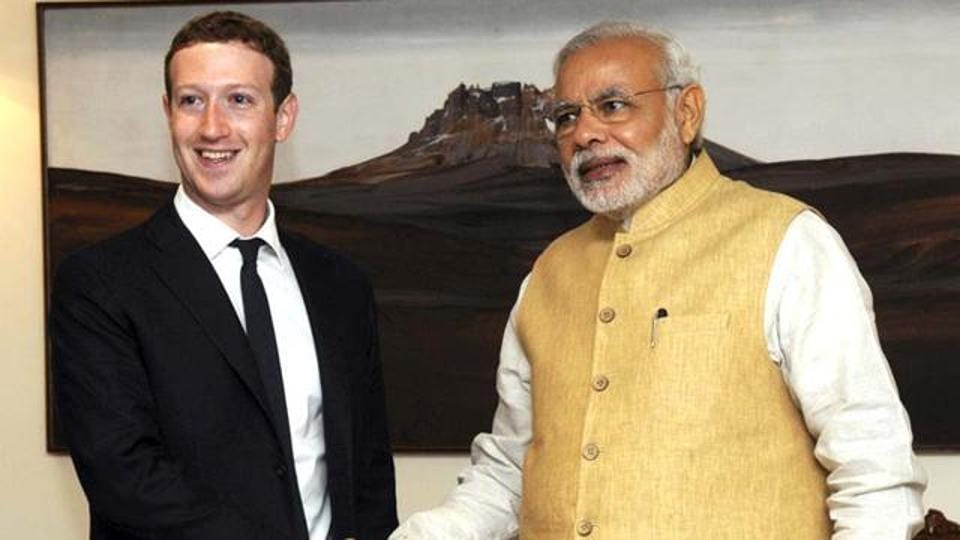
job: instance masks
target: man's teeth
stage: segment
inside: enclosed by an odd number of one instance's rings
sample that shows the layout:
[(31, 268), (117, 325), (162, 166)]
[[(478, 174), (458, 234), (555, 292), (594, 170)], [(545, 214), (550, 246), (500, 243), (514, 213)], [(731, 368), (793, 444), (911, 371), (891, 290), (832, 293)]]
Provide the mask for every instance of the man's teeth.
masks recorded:
[(212, 160), (226, 160), (233, 156), (233, 151), (213, 151), (205, 150), (200, 152), (201, 157), (205, 159)]
[(587, 172), (598, 169), (617, 163), (617, 160), (605, 160), (603, 161), (598, 161), (586, 164), (583, 168), (583, 172)]

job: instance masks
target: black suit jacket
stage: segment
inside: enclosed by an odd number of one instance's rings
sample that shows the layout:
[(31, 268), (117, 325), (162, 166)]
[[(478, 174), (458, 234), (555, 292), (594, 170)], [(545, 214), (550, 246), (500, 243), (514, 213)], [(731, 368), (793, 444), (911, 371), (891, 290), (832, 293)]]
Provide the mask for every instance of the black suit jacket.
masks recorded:
[[(53, 365), (59, 419), (90, 506), (92, 539), (302, 540), (307, 534), (287, 438), (268, 412), (265, 390), (245, 333), (212, 266), (170, 203), (141, 226), (69, 257), (58, 269), (52, 296)], [(370, 286), (364, 275), (345, 259), (301, 237), (281, 232), (280, 238), (297, 275), (316, 340), (323, 397), (323, 418), (334, 537), (385, 538), (397, 524), (392, 457), (389, 446), (374, 305)]]

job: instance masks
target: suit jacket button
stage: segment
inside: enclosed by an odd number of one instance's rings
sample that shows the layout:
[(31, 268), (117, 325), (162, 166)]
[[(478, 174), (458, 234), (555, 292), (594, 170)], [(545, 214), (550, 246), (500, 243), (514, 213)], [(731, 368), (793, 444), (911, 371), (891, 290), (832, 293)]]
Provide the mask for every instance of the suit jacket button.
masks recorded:
[(286, 476), (287, 472), (287, 467), (283, 464), (279, 464), (275, 466), (274, 471), (277, 477), (282, 477)]

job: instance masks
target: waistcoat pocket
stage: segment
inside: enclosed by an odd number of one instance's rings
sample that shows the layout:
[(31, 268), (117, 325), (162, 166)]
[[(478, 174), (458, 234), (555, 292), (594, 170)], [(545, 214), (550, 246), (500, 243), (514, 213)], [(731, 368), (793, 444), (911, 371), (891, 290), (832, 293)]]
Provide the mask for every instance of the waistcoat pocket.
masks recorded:
[(651, 326), (650, 353), (647, 357), (649, 364), (640, 371), (640, 377), (647, 377), (648, 381), (638, 381), (638, 388), (647, 388), (647, 396), (638, 396), (639, 422), (653, 422), (649, 428), (684, 447), (697, 446), (710, 437), (710, 419), (716, 415), (725, 414), (723, 396), (737, 383), (735, 371), (727, 369), (731, 346), (730, 313), (713, 313), (708, 314), (671, 315), (657, 319)]

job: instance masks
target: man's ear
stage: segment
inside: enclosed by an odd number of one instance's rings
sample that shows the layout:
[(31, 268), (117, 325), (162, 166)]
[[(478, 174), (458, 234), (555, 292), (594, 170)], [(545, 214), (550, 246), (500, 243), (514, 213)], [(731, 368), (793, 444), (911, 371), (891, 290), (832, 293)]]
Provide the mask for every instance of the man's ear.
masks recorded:
[(677, 99), (674, 114), (682, 141), (688, 146), (694, 143), (703, 123), (705, 108), (705, 94), (702, 87), (697, 84), (692, 84), (683, 88)]
[(298, 113), (299, 108), (297, 96), (291, 92), (283, 101), (277, 111), (276, 120), (276, 130), (275, 141), (280, 142), (285, 141), (293, 131)]
[(170, 109), (170, 102), (168, 94), (162, 94), (162, 104), (164, 115), (169, 122), (171, 112)]

